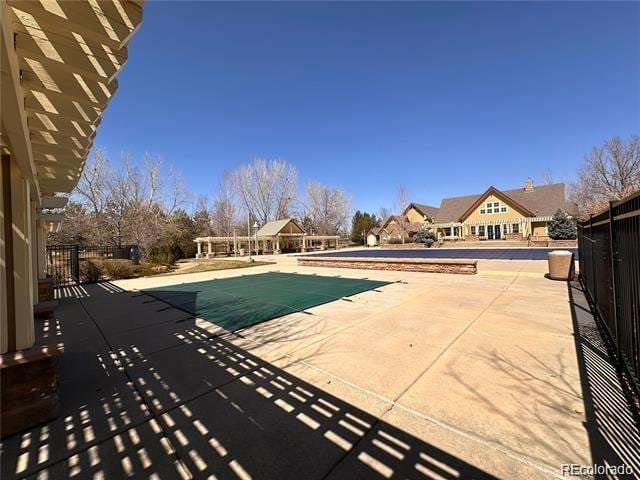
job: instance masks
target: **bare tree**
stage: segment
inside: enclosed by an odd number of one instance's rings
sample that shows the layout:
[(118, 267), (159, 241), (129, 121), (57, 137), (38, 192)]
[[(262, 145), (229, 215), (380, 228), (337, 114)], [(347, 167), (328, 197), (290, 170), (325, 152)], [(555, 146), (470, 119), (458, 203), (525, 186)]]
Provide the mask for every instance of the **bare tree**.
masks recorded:
[(238, 222), (239, 211), (238, 200), (233, 172), (225, 171), (219, 183), (214, 199), (212, 214), (212, 219), (213, 227), (217, 235), (224, 236), (231, 236)]
[(394, 202), (394, 209), (397, 215), (401, 215), (405, 208), (407, 207), (411, 200), (410, 199), (411, 196), (409, 190), (404, 186), (397, 186)]
[(541, 181), (542, 186), (543, 185), (549, 185), (553, 184), (557, 182), (553, 173), (551, 169), (547, 168), (543, 171)]
[[(113, 173), (109, 163), (105, 149), (97, 148), (83, 171), (82, 175), (74, 191), (75, 196), (89, 218), (91, 227), (87, 232), (91, 241), (97, 243), (105, 243), (108, 237), (106, 211), (109, 200), (109, 180)], [(77, 221), (77, 217), (73, 220), (69, 219), (66, 223)]]
[(143, 250), (156, 242), (161, 233), (166, 226), (168, 217), (184, 205), (189, 197), (189, 193), (185, 188), (179, 172), (171, 168), (163, 172), (161, 159), (145, 153), (141, 167), (135, 165), (127, 152), (122, 152), (117, 168), (112, 167), (104, 149), (97, 149), (84, 171), (73, 196), (81, 207), (74, 210), (75, 218), (68, 217), (68, 222), (78, 221), (79, 212), (86, 212), (88, 228), (86, 234), (86, 241), (91, 243), (120, 245), (126, 243), (134, 243), (140, 245)]
[(400, 186), (396, 188), (396, 193), (394, 203), (394, 208), (398, 217), (398, 222), (401, 229), (401, 234), (402, 242), (404, 243), (408, 230), (410, 223), (406, 216), (402, 215), (404, 211), (410, 202), (410, 193), (408, 189), (404, 186)]
[(263, 224), (271, 220), (288, 217), (291, 205), (295, 197), (298, 173), (295, 167), (280, 159), (270, 160), (256, 158), (253, 163), (239, 168), (234, 174), (235, 182), (238, 194), (244, 206), (254, 218)]
[(316, 233), (323, 235), (335, 235), (345, 231), (347, 226), (351, 209), (351, 199), (346, 195), (342, 189), (329, 187), (317, 182), (309, 182), (306, 187), (306, 202), (308, 209), (307, 214), (309, 217)]
[(382, 207), (379, 209), (378, 216), (383, 223), (384, 221), (393, 214), (392, 210), (386, 207)]
[(108, 189), (107, 186), (108, 180), (111, 174), (111, 170), (105, 150), (98, 147), (94, 153), (93, 157), (84, 168), (83, 173), (76, 187), (75, 192), (86, 205), (95, 213), (101, 212), (104, 210), (108, 197), (107, 193)]
[(577, 205), (580, 214), (589, 214), (596, 213), (607, 207), (609, 201), (622, 199), (640, 188), (640, 136), (634, 134), (626, 141), (617, 136), (608, 140), (598, 147), (594, 147), (590, 153), (585, 156), (585, 163), (578, 173), (578, 179), (576, 183), (570, 186), (569, 198)]

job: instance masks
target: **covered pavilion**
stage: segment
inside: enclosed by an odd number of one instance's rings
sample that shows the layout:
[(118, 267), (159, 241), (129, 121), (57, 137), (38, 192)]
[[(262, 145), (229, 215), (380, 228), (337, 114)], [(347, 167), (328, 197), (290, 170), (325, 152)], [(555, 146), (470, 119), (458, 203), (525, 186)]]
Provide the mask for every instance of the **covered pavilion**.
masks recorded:
[(314, 249), (324, 250), (331, 247), (337, 248), (339, 235), (308, 235), (305, 230), (295, 219), (286, 218), (268, 222), (251, 236), (219, 236), (199, 237), (194, 240), (198, 247), (196, 258), (210, 258), (219, 255), (243, 255), (250, 251), (256, 254), (273, 254), (303, 252)]

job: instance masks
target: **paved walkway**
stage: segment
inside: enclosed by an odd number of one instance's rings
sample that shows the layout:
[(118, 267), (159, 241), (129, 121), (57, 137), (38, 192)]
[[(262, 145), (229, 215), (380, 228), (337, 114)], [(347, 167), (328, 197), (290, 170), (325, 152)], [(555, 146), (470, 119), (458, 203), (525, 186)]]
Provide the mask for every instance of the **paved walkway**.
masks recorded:
[(635, 418), (578, 288), (542, 278), (518, 275), (474, 276), (301, 268), (283, 263), (278, 270), (400, 281), (382, 288), (257, 325), (233, 335), (141, 293), (124, 290), (268, 271), (275, 266), (134, 280), (64, 290), (57, 319), (40, 325), (40, 340), (53, 348), (65, 347), (60, 362), (61, 415), (55, 421), (9, 439), (3, 444), (2, 479), (38, 474), (37, 478), (238, 478), (242, 479), (463, 478), (559, 478), (561, 463), (626, 463), (637, 467), (640, 436)]

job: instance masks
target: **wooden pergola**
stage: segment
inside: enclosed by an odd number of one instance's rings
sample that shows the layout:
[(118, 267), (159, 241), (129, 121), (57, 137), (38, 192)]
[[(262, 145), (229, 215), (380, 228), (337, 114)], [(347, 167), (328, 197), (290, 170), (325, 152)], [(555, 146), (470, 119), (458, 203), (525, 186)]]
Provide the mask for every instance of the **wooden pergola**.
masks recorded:
[[(451, 235), (439, 235), (443, 239), (463, 239), (466, 235), (470, 235), (471, 227), (476, 227), (492, 225), (508, 225), (511, 229), (514, 225), (518, 225), (519, 232), (525, 237), (533, 232), (531, 224), (541, 222), (548, 222), (552, 220), (552, 216), (537, 216), (535, 217), (520, 217), (512, 219), (499, 219), (478, 221), (466, 222), (459, 222), (437, 223), (427, 224), (427, 227), (437, 231), (449, 228), (452, 233)], [(458, 234), (452, 234), (457, 230)]]
[(333, 248), (337, 248), (339, 236), (335, 235), (308, 235), (304, 229), (292, 218), (269, 222), (262, 227), (252, 236), (219, 236), (199, 237), (194, 240), (198, 248), (196, 258), (210, 258), (219, 255), (236, 255), (245, 254), (249, 252), (279, 254), (283, 252), (304, 252), (310, 249), (317, 249), (324, 250), (331, 247), (333, 241)]
[(0, 3), (1, 92), (2, 96), (0, 149), (2, 154), (2, 190), (5, 194), (0, 211), (4, 226), (0, 230), (0, 272), (0, 353), (30, 348), (35, 341), (33, 322), (34, 304), (39, 304), (38, 285), (46, 276), (45, 252), (46, 233), (57, 229), (67, 200), (66, 195), (74, 189), (81, 175), (104, 111), (118, 88), (117, 75), (127, 60), (127, 45), (142, 21), (142, 0), (38, 1), (5, 0)]

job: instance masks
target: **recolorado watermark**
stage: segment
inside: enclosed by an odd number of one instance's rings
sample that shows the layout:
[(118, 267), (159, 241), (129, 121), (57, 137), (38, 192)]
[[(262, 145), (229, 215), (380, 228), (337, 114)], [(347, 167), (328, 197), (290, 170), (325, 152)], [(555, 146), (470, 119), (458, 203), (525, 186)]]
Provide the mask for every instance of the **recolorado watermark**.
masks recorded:
[(634, 472), (632, 467), (628, 465), (607, 465), (595, 464), (591, 465), (569, 464), (562, 464), (560, 467), (560, 471), (563, 476), (588, 476), (603, 475), (607, 476), (632, 475)]

